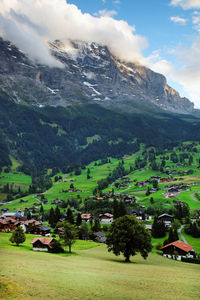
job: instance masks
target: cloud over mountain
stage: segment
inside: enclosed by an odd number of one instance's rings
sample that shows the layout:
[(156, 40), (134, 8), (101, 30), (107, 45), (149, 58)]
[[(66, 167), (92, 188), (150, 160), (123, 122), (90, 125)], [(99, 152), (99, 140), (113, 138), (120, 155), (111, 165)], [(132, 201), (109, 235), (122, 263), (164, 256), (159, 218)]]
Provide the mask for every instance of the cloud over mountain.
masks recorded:
[(90, 42), (96, 42), (102, 44), (107, 45), (114, 54), (122, 59), (138, 62), (144, 61), (141, 51), (147, 46), (147, 42), (145, 38), (136, 34), (135, 29), (126, 22), (121, 20), (116, 20), (108, 14), (96, 17), (86, 13), (82, 13), (76, 6), (68, 3), (64, 0), (9, 0), (1, 0), (0, 7), (0, 33), (3, 37), (12, 41), (31, 57), (43, 63), (52, 66), (59, 66), (58, 62), (52, 57), (46, 45), (46, 41), (59, 39), (65, 42), (71, 39), (78, 40), (84, 40)]

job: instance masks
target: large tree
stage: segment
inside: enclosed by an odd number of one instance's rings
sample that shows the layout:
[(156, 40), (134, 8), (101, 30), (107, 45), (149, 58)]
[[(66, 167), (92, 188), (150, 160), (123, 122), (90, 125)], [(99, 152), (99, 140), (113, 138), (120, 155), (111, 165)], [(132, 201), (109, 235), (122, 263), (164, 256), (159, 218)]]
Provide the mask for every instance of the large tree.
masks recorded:
[(71, 254), (71, 248), (72, 246), (75, 242), (77, 238), (77, 232), (76, 227), (72, 224), (66, 221), (65, 221), (61, 223), (58, 223), (58, 227), (61, 228), (59, 236), (61, 241), (64, 246), (68, 246), (69, 247), (69, 251)]
[(20, 243), (21, 244), (25, 242), (26, 238), (25, 234), (23, 230), (19, 225), (13, 232), (11, 237), (10, 238), (11, 243), (16, 243), (16, 244), (18, 247)]
[(130, 262), (130, 256), (135, 256), (139, 251), (141, 255), (145, 260), (147, 257), (149, 252), (151, 251), (152, 247), (151, 241), (151, 237), (150, 233), (146, 230), (144, 226), (135, 216), (130, 216), (126, 215), (119, 218), (114, 221), (110, 228), (107, 238), (106, 242), (108, 247), (108, 251), (113, 251), (114, 254), (117, 255), (123, 254), (126, 262)]

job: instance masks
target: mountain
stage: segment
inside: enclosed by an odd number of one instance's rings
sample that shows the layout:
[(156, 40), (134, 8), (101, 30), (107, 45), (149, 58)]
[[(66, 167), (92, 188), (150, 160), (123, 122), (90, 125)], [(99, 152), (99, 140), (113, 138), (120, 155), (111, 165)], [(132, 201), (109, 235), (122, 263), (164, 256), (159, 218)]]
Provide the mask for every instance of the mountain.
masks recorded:
[(90, 43), (71, 41), (71, 47), (66, 48), (63, 43), (57, 40), (48, 44), (51, 52), (62, 64), (64, 68), (52, 68), (32, 61), (21, 51), (10, 42), (0, 39), (0, 60), (1, 64), (0, 77), (0, 88), (9, 95), (11, 99), (18, 103), (27, 103), (32, 105), (41, 106), (45, 105), (66, 107), (75, 103), (95, 103), (109, 109), (127, 112), (140, 112), (146, 110), (161, 111), (161, 110), (179, 113), (189, 113), (193, 112), (194, 108), (193, 104), (187, 98), (181, 98), (179, 94), (173, 89), (167, 85), (166, 78), (162, 75), (154, 72), (143, 66), (131, 63), (123, 62), (117, 58), (109, 51), (107, 47), (94, 43)]
[(50, 168), (55, 168), (71, 172), (72, 168), (82, 167), (92, 161), (109, 157), (118, 157), (138, 151), (141, 143), (151, 146), (156, 146), (158, 150), (173, 146), (180, 142), (188, 140), (192, 141), (200, 140), (200, 119), (197, 113), (193, 115), (193, 105), (189, 100), (181, 98), (178, 93), (168, 86), (164, 77), (144, 67), (129, 63), (122, 62), (111, 54), (107, 48), (93, 43), (73, 42), (71, 47), (67, 49), (60, 41), (49, 43), (49, 47), (55, 57), (64, 65), (60, 68), (53, 68), (33, 62), (21, 51), (9, 42), (0, 38), (0, 61), (1, 65), (0, 74), (0, 169), (5, 166), (10, 167), (13, 156), (20, 164), (19, 170), (35, 176)]

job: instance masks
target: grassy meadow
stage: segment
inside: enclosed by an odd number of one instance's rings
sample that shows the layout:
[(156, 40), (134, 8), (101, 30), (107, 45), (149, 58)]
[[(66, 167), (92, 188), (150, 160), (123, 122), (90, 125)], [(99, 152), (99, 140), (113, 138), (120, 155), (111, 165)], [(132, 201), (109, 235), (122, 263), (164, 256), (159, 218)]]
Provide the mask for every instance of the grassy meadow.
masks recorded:
[(108, 253), (105, 245), (85, 250), (75, 249), (76, 255), (62, 255), (34, 252), (30, 250), (20, 251), (17, 246), (8, 246), (0, 249), (0, 254), (1, 275), (0, 279), (1, 287), (1, 299), (9, 300), (16, 299), (22, 300), (35, 299), (56, 299), (60, 300), (73, 299), (103, 299), (110, 300), (139, 299), (143, 300), (150, 299), (175, 299), (179, 300), (194, 299), (198, 299), (199, 295), (199, 286), (200, 282), (198, 265), (179, 262), (165, 258), (156, 254), (150, 254), (146, 261), (139, 255), (131, 258), (132, 263), (124, 263), (123, 257), (116, 257), (112, 253)]

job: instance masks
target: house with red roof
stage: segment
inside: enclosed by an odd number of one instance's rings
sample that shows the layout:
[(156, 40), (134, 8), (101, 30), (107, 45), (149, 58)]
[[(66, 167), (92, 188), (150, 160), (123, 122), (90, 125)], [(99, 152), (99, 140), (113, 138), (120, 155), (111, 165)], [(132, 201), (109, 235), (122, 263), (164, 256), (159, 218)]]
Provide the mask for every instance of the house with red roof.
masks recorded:
[(170, 258), (175, 258), (175, 256), (177, 260), (181, 260), (181, 256), (193, 258), (195, 253), (193, 246), (190, 245), (183, 242), (179, 240), (176, 241), (166, 245), (159, 250), (162, 250), (163, 252), (163, 256)]

